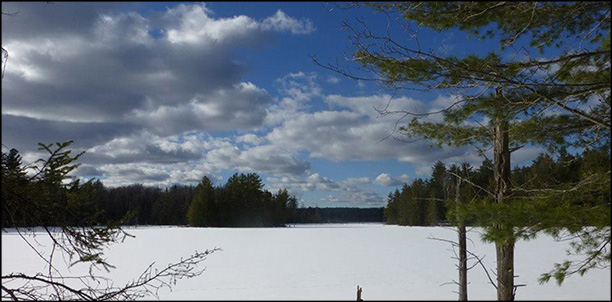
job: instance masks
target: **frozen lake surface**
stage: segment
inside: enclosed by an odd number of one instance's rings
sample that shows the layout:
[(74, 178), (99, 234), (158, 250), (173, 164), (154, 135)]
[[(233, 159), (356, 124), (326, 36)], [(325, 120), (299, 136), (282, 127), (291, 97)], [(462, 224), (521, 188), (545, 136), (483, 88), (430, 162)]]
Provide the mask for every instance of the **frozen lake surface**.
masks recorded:
[[(456, 262), (450, 244), (427, 238), (432, 237), (455, 240), (457, 235), (452, 228), (434, 227), (406, 227), (377, 224), (321, 224), (317, 225), (292, 225), (286, 228), (198, 228), (149, 226), (145, 227), (125, 227), (128, 232), (136, 236), (113, 246), (106, 252), (107, 260), (118, 268), (107, 274), (120, 284), (139, 276), (152, 261), (160, 268), (198, 251), (218, 247), (223, 250), (211, 254), (202, 264), (207, 270), (199, 277), (178, 281), (171, 291), (165, 289), (159, 292), (159, 298), (165, 300), (356, 300), (356, 285), (363, 287), (363, 300), (457, 300), (457, 286), (450, 283), (457, 279)], [(526, 284), (517, 291), (516, 300), (611, 300), (611, 269), (593, 270), (583, 277), (572, 276), (560, 287), (553, 282), (541, 285), (536, 281), (541, 274), (553, 268), (553, 263), (566, 259), (565, 251), (570, 245), (566, 242), (555, 242), (551, 237), (541, 236), (534, 240), (517, 242), (515, 252), (516, 284)], [(44, 265), (14, 232), (2, 232), (2, 274), (17, 272), (33, 273), (42, 270)], [(479, 265), (468, 272), (468, 298), (476, 300), (496, 300), (496, 292)], [(487, 269), (495, 269), (495, 250), (493, 244), (482, 243), (477, 229), (472, 229), (468, 236), (472, 241), (467, 243), (470, 250), (483, 258)], [(84, 267), (72, 267), (70, 273), (74, 275), (86, 271)], [(37, 236), (42, 245), (47, 241), (43, 233)]]

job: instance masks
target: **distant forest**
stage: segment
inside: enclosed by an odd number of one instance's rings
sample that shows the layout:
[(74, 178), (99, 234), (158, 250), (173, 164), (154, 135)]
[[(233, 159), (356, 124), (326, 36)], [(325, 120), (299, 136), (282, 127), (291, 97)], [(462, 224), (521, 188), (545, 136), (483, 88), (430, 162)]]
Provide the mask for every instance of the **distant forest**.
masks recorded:
[[(458, 213), (454, 212), (455, 202), (470, 203), (487, 200), (489, 192), (494, 191), (493, 162), (487, 159), (477, 168), (465, 163), (458, 165), (454, 164), (447, 168), (442, 162), (438, 161), (432, 168), (432, 173), (429, 179), (417, 179), (409, 184), (405, 184), (388, 195), (388, 203), (384, 210), (385, 218), (388, 224), (415, 226), (429, 226), (452, 223)], [(569, 188), (573, 185), (580, 182), (581, 178), (595, 171), (609, 171), (611, 164), (609, 149), (605, 148), (586, 150), (581, 154), (577, 156), (570, 154), (564, 149), (560, 149), (555, 157), (545, 153), (541, 154), (528, 166), (513, 168), (510, 174), (510, 180), (516, 189), (512, 197), (518, 199), (529, 192), (555, 186), (559, 187), (565, 185)], [(610, 196), (596, 195), (583, 194), (580, 199), (580, 203), (587, 204), (592, 206), (609, 204)], [(472, 213), (463, 213), (464, 217), (476, 216), (479, 207), (471, 207)], [(457, 191), (457, 178), (463, 179), (462, 184)], [(474, 222), (467, 219), (466, 223), (470, 224)]]
[[(175, 185), (165, 189), (137, 184), (111, 188), (104, 186), (99, 180), (95, 184), (99, 193), (96, 198), (97, 203), (103, 214), (100, 218), (100, 222), (107, 221), (116, 221), (127, 215), (128, 219), (124, 221), (124, 225), (189, 225), (187, 213), (196, 194), (196, 186), (188, 185)], [(296, 197), (290, 196), (286, 216), (280, 218), (273, 222), (271, 221), (258, 223), (256, 217), (261, 215), (272, 216), (261, 212), (251, 211), (251, 223), (239, 221), (214, 222), (209, 226), (281, 226), (285, 223), (337, 223), (360, 222), (384, 222), (383, 207), (373, 208), (362, 208), (340, 207), (329, 208), (311, 207), (298, 207), (297, 203), (290, 202)], [(278, 193), (273, 195), (263, 190), (265, 196), (271, 200), (283, 195), (283, 189)], [(226, 186), (213, 188), (220, 201)], [(219, 209), (223, 201), (217, 203)]]
[[(130, 218), (124, 221), (124, 225), (189, 225), (187, 214), (196, 194), (197, 187), (190, 185), (175, 185), (165, 189), (137, 184), (111, 188), (104, 186), (99, 180), (94, 183), (97, 189), (96, 203), (103, 213), (100, 217), (100, 222), (109, 221), (117, 221), (126, 216)], [(219, 213), (208, 226), (281, 226), (287, 223), (336, 223), (359, 222), (384, 222), (383, 207), (373, 208), (362, 208), (340, 207), (329, 208), (311, 207), (299, 207), (294, 196), (288, 196), (287, 190), (280, 190), (275, 195), (259, 187), (255, 191), (259, 190), (264, 201), (259, 203), (261, 207), (256, 204), (241, 208), (250, 209), (250, 213), (243, 213), (250, 216), (250, 222), (246, 219), (235, 219), (231, 221), (219, 221)], [(213, 188), (213, 196), (216, 196), (215, 208), (209, 211), (218, 213), (224, 211), (225, 218), (233, 215), (242, 216), (237, 209), (231, 209), (227, 206), (223, 210), (223, 204), (233, 203), (227, 199), (231, 185), (238, 179), (250, 179), (260, 184), (259, 177), (255, 174), (235, 174), (226, 185)], [(275, 211), (274, 203), (280, 199), (287, 203), (280, 205), (281, 211)], [(250, 199), (245, 196), (244, 201)]]
[(305, 208), (297, 208), (291, 218), (291, 223), (337, 223), (360, 222), (384, 222), (384, 207), (374, 208), (361, 208), (339, 207), (330, 208), (309, 207)]
[[(214, 186), (206, 176), (198, 185), (175, 185), (164, 189), (136, 184), (112, 188), (104, 186), (100, 180), (89, 183), (91, 194), (87, 199), (92, 201), (90, 205), (92, 224), (105, 225), (117, 222), (124, 225), (179, 225), (225, 227), (239, 226), (246, 227), (264, 227), (283, 226), (288, 223), (336, 223), (359, 222), (384, 222), (391, 224), (414, 226), (432, 226), (453, 223), (455, 204), (456, 200), (467, 201), (484, 200), (493, 187), (493, 166), (491, 160), (485, 160), (477, 169), (466, 163), (447, 167), (441, 161), (434, 164), (430, 179), (417, 179), (388, 194), (387, 207), (371, 208), (358, 208), (340, 207), (336, 208), (298, 207), (297, 199), (284, 189), (274, 194), (266, 190), (260, 177), (256, 174), (235, 174), (222, 186)], [(609, 151), (603, 148), (584, 151), (580, 156), (574, 156), (562, 149), (555, 158), (543, 153), (536, 158), (530, 166), (516, 167), (511, 171), (511, 180), (515, 186), (527, 190), (545, 188), (553, 185), (577, 183), (582, 175), (601, 169), (609, 169), (611, 164)], [(23, 219), (28, 214), (17, 211), (9, 215), (2, 214), (2, 227), (48, 225), (50, 217), (37, 217), (36, 223)], [(2, 157), (4, 170), (8, 172), (21, 170), (21, 157), (15, 149)], [(592, 203), (598, 204), (610, 198), (594, 195)], [(28, 183), (26, 175), (15, 174), (17, 181)], [(457, 191), (456, 183), (458, 176), (463, 180), (463, 185)], [(591, 202), (587, 196), (583, 196), (583, 202)], [(520, 198), (520, 190), (514, 195)], [(43, 185), (33, 183), (29, 185)]]
[[(58, 185), (49, 181), (34, 181), (26, 174), (21, 155), (15, 148), (2, 155), (3, 187), (3, 202), (18, 204), (22, 206), (6, 207), (11, 211), (2, 211), (2, 227), (32, 227), (37, 226), (82, 225), (186, 225), (200, 227), (269, 227), (284, 226), (288, 223), (333, 223), (356, 222), (384, 222), (383, 208), (299, 208), (296, 198), (283, 189), (274, 194), (265, 189), (261, 178), (255, 173), (244, 174), (234, 173), (223, 186), (214, 186), (208, 177), (204, 177), (198, 185), (176, 185), (166, 188), (155, 187), (138, 184), (116, 187), (107, 187), (99, 180), (94, 180), (81, 184), (76, 180), (75, 188), (82, 188), (78, 193), (75, 189), (57, 189)], [(68, 157), (69, 151), (55, 152), (48, 166), (54, 168), (41, 171), (44, 175), (53, 180), (56, 167), (69, 161), (74, 161), (79, 155), (73, 158)], [(44, 194), (42, 200), (36, 203), (27, 203), (24, 196)], [(46, 215), (55, 207), (60, 207), (65, 215)], [(74, 218), (76, 214), (87, 216), (86, 222)], [(77, 206), (72, 200), (83, 200), (83, 206)], [(76, 164), (67, 170), (61, 170), (66, 173), (75, 168)], [(41, 215), (30, 215), (37, 212)], [(66, 143), (62, 148), (70, 144)]]
[[(206, 176), (198, 186), (188, 185), (176, 185), (164, 188), (134, 184), (117, 187), (106, 187), (99, 179), (91, 183), (93, 195), (91, 207), (95, 209), (93, 224), (104, 225), (118, 222), (123, 225), (183, 225), (229, 227), (233, 226), (256, 227), (283, 226), (287, 223), (334, 223), (357, 222), (384, 222), (383, 207), (377, 208), (323, 208), (315, 207), (299, 208), (295, 197), (290, 195), (287, 190), (279, 190), (275, 195), (264, 189), (260, 176), (254, 173), (246, 174), (235, 173), (223, 186), (213, 187)], [(19, 219), (11, 219), (6, 215), (2, 215), (2, 227), (33, 226), (13, 222)], [(15, 151), (2, 160), (20, 162), (20, 155)], [(198, 212), (204, 217), (197, 221)], [(197, 208), (198, 204), (203, 204), (203, 208)]]

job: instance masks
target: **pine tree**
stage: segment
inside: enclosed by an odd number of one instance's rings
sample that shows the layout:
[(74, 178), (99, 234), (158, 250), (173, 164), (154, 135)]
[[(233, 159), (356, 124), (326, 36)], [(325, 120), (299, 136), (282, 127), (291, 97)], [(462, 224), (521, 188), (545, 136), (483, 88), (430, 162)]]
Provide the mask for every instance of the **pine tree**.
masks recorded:
[(274, 226), (281, 226), (285, 224), (292, 213), (297, 207), (295, 199), (290, 196), (287, 189), (280, 189), (277, 194), (273, 197), (272, 218), (271, 224)]
[(400, 194), (398, 189), (397, 189), (392, 193), (390, 192), (387, 199), (387, 205), (384, 210), (384, 214), (386, 221), (386, 223), (391, 224), (399, 224), (398, 210), (399, 196)]
[(189, 226), (202, 227), (214, 226), (214, 219), (216, 215), (215, 210), (215, 203), (214, 188), (210, 179), (206, 176), (204, 176), (196, 188), (194, 196), (187, 212), (187, 218)]
[(433, 195), (436, 201), (436, 222), (446, 221), (446, 209), (444, 201), (448, 198), (450, 194), (448, 186), (449, 182), (448, 176), (445, 165), (441, 161), (437, 161), (432, 168), (432, 175), (431, 180)]
[[(486, 201), (481, 208), (495, 208), (479, 215), (494, 218), (479, 220), (488, 229), (485, 238), (495, 242), (497, 252), (498, 300), (514, 300), (513, 261), (514, 242), (518, 238), (527, 238), (541, 229), (542, 224), (563, 223), (547, 207), (564, 208), (563, 203), (572, 203), (575, 196), (570, 193), (595, 191), (602, 195), (609, 195), (610, 170), (590, 173), (573, 187), (538, 188), (539, 192), (522, 190), (510, 183), (511, 153), (528, 144), (541, 144), (553, 151), (564, 145), (588, 149), (602, 147), (610, 149), (611, 94), (610, 59), (610, 2), (397, 2), (368, 4), (376, 10), (399, 15), (411, 25), (427, 26), (439, 32), (457, 28), (482, 39), (498, 38), (500, 49), (484, 55), (472, 54), (461, 56), (443, 55), (421, 49), (419, 43), (400, 42), (389, 34), (378, 36), (368, 28), (352, 28), (352, 41), (357, 48), (353, 57), (365, 70), (375, 73), (377, 77), (369, 80), (377, 81), (394, 89), (415, 89), (438, 90), (455, 94), (457, 101), (443, 111), (444, 121), (439, 123), (422, 120), (429, 114), (405, 112), (414, 116), (413, 120), (402, 129), (406, 135), (433, 140), (439, 146), (475, 146), (482, 154), (493, 148), (492, 177), (494, 181), (490, 190), (480, 189)], [(595, 241), (605, 246), (610, 244), (609, 223), (610, 201), (593, 211), (608, 217), (607, 225), (595, 229)], [(557, 54), (534, 60), (528, 55), (509, 56), (503, 52), (517, 45), (523, 50), (536, 52), (539, 56), (546, 51)], [(584, 215), (576, 220), (582, 223), (600, 223), (589, 209), (565, 214)], [(526, 202), (538, 203), (541, 207), (530, 207), (536, 212), (510, 216), (506, 213), (520, 210)], [(340, 67), (327, 65), (331, 69), (357, 79), (362, 78)], [(551, 200), (545, 197), (550, 189), (565, 195), (562, 199)], [(569, 271), (562, 268), (555, 271), (561, 279)], [(596, 262), (606, 258), (588, 257)], [(605, 178), (609, 188), (601, 186)]]
[(290, 195), (288, 200), (287, 203), (287, 222), (291, 222), (292, 223), (296, 222), (296, 220), (298, 205), (297, 199), (294, 195)]

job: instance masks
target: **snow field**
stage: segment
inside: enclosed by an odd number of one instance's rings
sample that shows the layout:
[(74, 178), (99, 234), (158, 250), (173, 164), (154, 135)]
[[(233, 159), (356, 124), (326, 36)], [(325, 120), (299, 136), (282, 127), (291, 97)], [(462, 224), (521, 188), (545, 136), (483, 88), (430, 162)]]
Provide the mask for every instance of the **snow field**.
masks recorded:
[[(136, 278), (154, 261), (158, 269), (198, 251), (219, 247), (223, 250), (211, 254), (201, 265), (207, 269), (200, 277), (179, 280), (172, 290), (164, 289), (158, 293), (161, 300), (355, 300), (357, 284), (363, 288), (363, 300), (457, 300), (457, 286), (449, 283), (457, 279), (456, 261), (450, 244), (430, 239), (428, 237), (456, 240), (456, 234), (452, 228), (432, 227), (406, 227), (377, 224), (321, 224), (317, 225), (292, 225), (286, 228), (229, 228), (145, 227), (126, 227), (127, 232), (136, 236), (110, 247), (105, 253), (109, 262), (117, 267), (109, 273), (99, 273), (111, 278), (119, 285)], [(566, 242), (556, 242), (548, 236), (541, 236), (534, 240), (517, 242), (515, 252), (516, 284), (527, 284), (518, 289), (516, 300), (610, 300), (610, 269), (594, 270), (582, 277), (572, 276), (560, 287), (553, 282), (541, 285), (537, 281), (540, 274), (551, 270), (554, 262), (561, 262), (567, 258), (565, 251), (570, 245)], [(12, 272), (34, 273), (43, 269), (44, 265), (15, 232), (2, 232), (2, 275)], [(476, 300), (495, 300), (496, 294), (482, 268), (478, 265), (468, 272), (468, 298)], [(478, 229), (472, 229), (468, 234), (468, 248), (481, 257), (489, 270), (495, 271), (495, 250), (493, 244), (480, 242)], [(87, 267), (76, 265), (66, 275), (86, 274)], [(36, 239), (48, 249), (48, 239), (41, 232)]]

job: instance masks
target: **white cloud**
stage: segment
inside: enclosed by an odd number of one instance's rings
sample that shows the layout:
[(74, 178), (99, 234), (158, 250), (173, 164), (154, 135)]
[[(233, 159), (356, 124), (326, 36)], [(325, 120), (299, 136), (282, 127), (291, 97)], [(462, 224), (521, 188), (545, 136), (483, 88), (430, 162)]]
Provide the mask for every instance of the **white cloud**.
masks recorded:
[(375, 183), (382, 186), (392, 186), (399, 185), (392, 179), (390, 174), (382, 173), (376, 177), (374, 181), (374, 183)]
[(89, 148), (83, 158), (84, 161), (89, 162), (123, 163), (130, 162), (144, 162), (152, 164), (161, 163), (175, 163), (179, 162), (199, 159), (207, 149), (207, 145), (202, 142), (213, 139), (211, 136), (200, 133), (188, 133), (178, 136), (169, 136), (165, 137), (154, 134), (147, 131), (141, 131), (128, 136), (117, 137), (105, 143)]
[[(232, 90), (228, 90), (198, 102), (192, 102), (175, 117), (181, 117), (181, 125), (199, 125), (191, 128), (180, 128), (165, 133), (155, 128), (155, 124), (174, 120), (171, 109), (178, 110), (182, 107), (161, 106), (140, 116), (135, 113), (135, 121), (148, 121), (150, 130), (158, 139), (144, 138), (122, 145), (119, 139), (98, 152), (107, 151), (108, 156), (122, 152), (129, 145), (140, 143), (143, 147), (127, 150), (127, 154), (114, 155), (115, 159), (143, 157), (152, 158), (152, 154), (158, 154), (160, 159), (171, 154), (191, 159), (192, 165), (207, 173), (216, 173), (230, 169), (269, 174), (274, 187), (287, 188), (294, 192), (322, 191), (331, 192), (344, 199), (357, 198), (349, 195), (363, 190), (356, 187), (366, 184), (374, 184), (385, 187), (401, 185), (411, 179), (406, 173), (396, 177), (383, 173), (373, 180), (366, 177), (352, 178), (337, 182), (331, 180), (311, 170), (307, 159), (300, 158), (299, 153), (305, 150), (308, 157), (340, 161), (394, 159), (399, 161), (428, 162), (440, 157), (464, 156), (465, 149), (432, 149), (426, 141), (408, 143), (388, 137), (395, 125), (396, 117), (379, 117), (372, 106), (385, 106), (392, 101), (388, 108), (417, 108), (428, 111), (429, 106), (411, 98), (403, 97), (392, 99), (387, 95), (376, 95), (368, 97), (346, 97), (338, 95), (324, 96), (317, 83), (317, 75), (313, 73), (296, 72), (278, 79), (285, 97), (275, 104), (266, 108), (267, 119), (282, 112), (291, 114), (264, 125), (275, 126), (262, 134), (248, 133), (230, 138), (165, 136), (177, 131), (201, 128), (204, 121), (196, 121), (196, 117), (205, 117), (208, 129), (216, 120), (221, 125), (232, 117), (216, 119), (220, 112), (225, 112), (223, 107), (231, 99), (238, 110), (243, 109), (247, 115), (253, 112), (253, 98), (245, 97), (244, 102), (240, 101), (240, 95), (260, 95), (262, 109), (266, 106), (266, 92), (249, 83), (243, 83)], [(319, 97), (323, 98), (330, 105), (342, 107), (342, 111), (333, 110), (312, 112), (306, 104)], [(365, 194), (368, 200), (378, 200), (378, 194)], [(196, 148), (191, 138), (197, 139), (200, 145)], [(173, 129), (173, 125), (166, 123), (164, 127)], [(178, 175), (178, 171), (170, 172), (166, 175)], [(147, 141), (158, 141), (153, 145)]]
[(313, 200), (309, 198), (307, 192), (318, 191), (332, 193), (322, 197), (323, 201), (350, 206), (364, 205), (371, 206), (382, 206), (386, 203), (383, 197), (372, 189), (360, 187), (359, 184), (370, 180), (367, 178), (354, 178), (341, 181), (335, 181), (317, 173), (313, 173), (304, 177), (293, 176), (275, 177), (269, 177), (267, 180), (273, 191), (282, 188), (286, 188), (300, 199), (301, 204), (315, 205), (322, 199), (317, 198)]
[(372, 190), (361, 190), (357, 191), (342, 192), (337, 194), (330, 194), (324, 198), (325, 201), (343, 204), (348, 207), (355, 206), (381, 207), (386, 205), (386, 201), (384, 197), (377, 193)]
[(332, 84), (338, 84), (340, 81), (341, 80), (337, 77), (332, 76), (328, 76), (326, 79), (326, 82)]
[(270, 126), (276, 126), (287, 120), (291, 120), (299, 117), (308, 107), (302, 103), (290, 98), (283, 98), (274, 104), (266, 109), (266, 118), (263, 125)]
[(318, 74), (313, 72), (309, 73), (300, 72), (290, 73), (276, 80), (281, 86), (280, 92), (290, 98), (296, 101), (303, 102), (309, 101), (316, 97), (320, 97), (322, 95), (322, 91), (317, 82), (318, 80)]
[(214, 42), (218, 43), (222, 43), (248, 37), (258, 31), (259, 26), (257, 22), (249, 17), (243, 15), (226, 18), (214, 19), (210, 17), (211, 11), (203, 4), (197, 4), (191, 5), (179, 4), (178, 6), (168, 9), (165, 16), (168, 19), (177, 20), (176, 25), (164, 28), (167, 38), (170, 43), (179, 44), (183, 43), (192, 44), (202, 44)]
[(395, 127), (395, 121), (391, 119), (386, 121), (380, 120), (372, 120), (358, 113), (350, 111), (321, 111), (312, 113), (303, 113), (291, 120), (287, 120), (280, 126), (272, 130), (266, 137), (271, 144), (298, 151), (308, 151), (310, 156), (316, 158), (322, 158), (335, 161), (395, 159), (402, 161), (416, 162), (425, 159), (460, 152), (456, 150), (443, 150), (430, 148), (429, 143), (424, 141), (408, 143), (389, 137)]
[(404, 183), (408, 183), (411, 178), (407, 174), (403, 174), (397, 177), (398, 178), (394, 178), (389, 174), (385, 173), (381, 173), (381, 174), (377, 176), (373, 182), (373, 183), (377, 184), (381, 186), (400, 186), (404, 184)]
[[(31, 27), (31, 23), (39, 24), (39, 30), (12, 30), (3, 41), (3, 46), (11, 52), (11, 62), (3, 80), (3, 114), (53, 121), (64, 121), (87, 123), (111, 123), (124, 124), (124, 128), (143, 128), (160, 135), (172, 135), (191, 130), (219, 131), (246, 130), (260, 127), (266, 119), (271, 98), (268, 92), (249, 82), (240, 82), (245, 69), (236, 62), (232, 54), (235, 47), (250, 47), (260, 45), (269, 39), (270, 31), (285, 31), (303, 33), (312, 27), (309, 20), (297, 20), (279, 11), (264, 23), (243, 15), (219, 19), (203, 4), (179, 4), (160, 13), (160, 17), (142, 15), (134, 11), (117, 13), (112, 10), (96, 11), (97, 5), (73, 7), (61, 4), (62, 8), (53, 11), (53, 18), (40, 11), (36, 22), (21, 22), (20, 18), (15, 18), (22, 27)], [(37, 6), (24, 5), (18, 10), (34, 12)], [(91, 134), (83, 132), (72, 137), (76, 142)], [(57, 28), (53, 26), (68, 19), (73, 20), (73, 26), (67, 23)], [(83, 13), (74, 19), (75, 9)]]
[(329, 95), (324, 98), (325, 102), (331, 105), (345, 108), (349, 108), (356, 112), (374, 119), (380, 116), (382, 112), (399, 112), (399, 116), (398, 114), (389, 117), (394, 119), (404, 114), (403, 112), (421, 113), (426, 112), (427, 108), (423, 102), (407, 97), (395, 97), (385, 94), (379, 95), (356, 97), (347, 97), (339, 95)]
[(341, 184), (350, 186), (354, 186), (367, 184), (371, 184), (372, 182), (372, 180), (370, 178), (366, 177), (362, 177), (358, 178), (348, 178), (340, 182)]
[(99, 18), (93, 25), (93, 31), (95, 44), (102, 47), (113, 47), (120, 44), (130, 45), (130, 44), (147, 46), (154, 43), (154, 39), (149, 35), (150, 25), (148, 20), (135, 12), (127, 12), (129, 13), (115, 15), (101, 14)]
[[(271, 83), (251, 83), (243, 80), (247, 68), (234, 60), (237, 47), (251, 47), (265, 44), (274, 31), (308, 35), (316, 30), (310, 20), (292, 18), (279, 9), (273, 16), (257, 20), (244, 15), (219, 18), (204, 4), (179, 4), (160, 13), (159, 18), (133, 12), (115, 13), (111, 10), (75, 15), (79, 26), (68, 22), (75, 10), (57, 10), (52, 19), (43, 15), (29, 22), (66, 22), (57, 32), (29, 29), (3, 36), (3, 45), (11, 51), (11, 59), (3, 83), (3, 142), (10, 145), (19, 140), (55, 139), (67, 136), (82, 144), (78, 147), (89, 151), (83, 156), (84, 168), (79, 173), (101, 176), (106, 185), (122, 185), (133, 183), (160, 185), (198, 182), (203, 175), (213, 175), (230, 170), (266, 173), (272, 185), (304, 193), (314, 190), (328, 193), (330, 201), (378, 204), (384, 199), (366, 185), (392, 186), (410, 180), (407, 174), (393, 176), (383, 172), (374, 179), (363, 177), (334, 180), (324, 176), (324, 171), (312, 171), (308, 158), (322, 158), (334, 161), (349, 161), (389, 159), (419, 163), (442, 157), (464, 156), (465, 150), (431, 150), (427, 142), (408, 143), (389, 137), (395, 127), (398, 115), (382, 116), (375, 109), (423, 112), (446, 105), (452, 99), (442, 97), (428, 104), (408, 97), (393, 98), (385, 94), (362, 97), (323, 94), (320, 81), (335, 84), (341, 80), (332, 76), (319, 78), (318, 73), (300, 71), (288, 74), (276, 80), (278, 94), (273, 95), (261, 88)], [(214, 136), (215, 131), (223, 131), (227, 137)]]
[(317, 73), (305, 73), (301, 72), (290, 73), (275, 80), (280, 86), (279, 91), (282, 96), (276, 103), (267, 109), (267, 116), (265, 121), (265, 125), (270, 126), (276, 126), (287, 120), (291, 120), (297, 118), (302, 114), (308, 111), (310, 107), (309, 103), (315, 98), (322, 96), (322, 92), (320, 87), (317, 82), (318, 78)]
[(283, 11), (279, 9), (276, 14), (263, 20), (261, 26), (264, 30), (285, 31), (289, 31), (294, 34), (309, 34), (315, 31), (315, 27), (314, 27), (309, 19), (302, 20), (298, 20), (287, 15)]
[(266, 142), (266, 138), (260, 137), (254, 134), (248, 133), (250, 134), (246, 134), (236, 137), (236, 142), (240, 142), (249, 144), (254, 145), (260, 145)]
[(112, 187), (121, 186), (128, 184), (138, 183), (149, 186), (154, 186), (167, 187), (176, 184), (196, 184), (204, 176), (211, 175), (202, 169), (193, 169), (193, 166), (187, 163), (163, 164), (123, 163), (125, 164), (108, 164), (100, 166), (97, 170), (103, 175), (98, 177), (103, 181), (104, 185)]
[[(177, 183), (195, 183), (204, 175), (209, 175), (232, 169), (245, 172), (266, 173), (279, 176), (286, 175), (294, 176), (305, 175), (310, 168), (309, 163), (299, 158), (293, 153), (289, 151), (277, 149), (270, 145), (250, 147), (243, 149), (239, 147), (229, 138), (217, 138), (201, 132), (193, 132), (175, 136), (160, 136), (147, 132), (141, 132), (131, 136), (116, 138), (104, 144), (90, 148), (82, 159), (86, 165), (100, 165), (98, 171), (103, 177), (105, 183), (142, 183), (152, 185), (167, 185)], [(91, 170), (84, 170), (78, 172), (86, 173)]]
[(258, 146), (242, 151), (237, 158), (230, 162), (239, 170), (255, 172), (270, 173), (276, 175), (281, 175), (285, 174), (294, 175), (298, 175), (306, 173), (310, 168), (309, 163), (303, 160), (298, 158), (296, 154), (290, 151), (279, 149), (271, 145), (267, 145), (263, 146)]
[(404, 183), (408, 183), (413, 179), (409, 175), (404, 173), (404, 174), (399, 175), (396, 179), (397, 180), (402, 184)]
[(188, 102), (172, 105), (162, 105), (153, 108), (135, 109), (126, 119), (139, 123), (156, 132), (168, 135), (185, 131), (205, 129), (209, 131), (224, 130), (249, 129), (256, 128), (263, 123), (266, 113), (266, 106), (270, 99), (268, 93), (251, 83), (239, 83), (228, 89), (220, 89), (209, 95), (197, 95)]
[(164, 31), (169, 42), (175, 44), (185, 43), (190, 44), (222, 43), (233, 42), (237, 42), (244, 39), (249, 40), (255, 35), (265, 31), (272, 31), (279, 32), (288, 31), (294, 34), (310, 34), (315, 30), (310, 20), (298, 20), (285, 14), (283, 11), (279, 10), (273, 15), (259, 22), (247, 16), (243, 15), (234, 16), (230, 18), (223, 18), (215, 19), (210, 17), (212, 12), (203, 4), (189, 5), (181, 4), (168, 10), (166, 16), (169, 18), (181, 20), (173, 26), (165, 28)]

